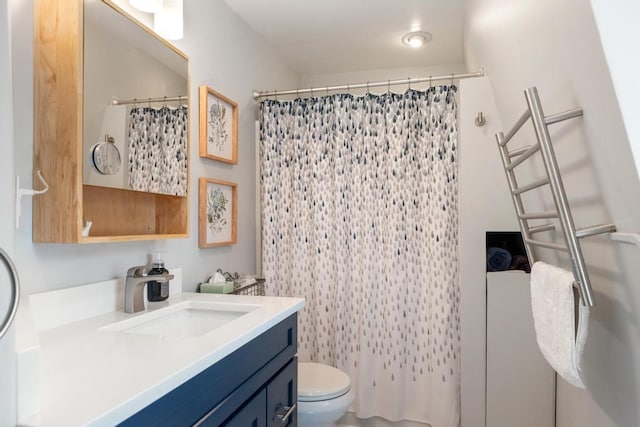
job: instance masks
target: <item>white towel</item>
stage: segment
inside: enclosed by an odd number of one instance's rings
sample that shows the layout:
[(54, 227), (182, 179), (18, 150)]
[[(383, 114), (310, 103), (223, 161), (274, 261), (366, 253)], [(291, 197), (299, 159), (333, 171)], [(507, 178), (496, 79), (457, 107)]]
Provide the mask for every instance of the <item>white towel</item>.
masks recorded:
[(556, 372), (562, 376), (565, 380), (576, 387), (585, 388), (581, 374), (580, 363), (588, 331), (589, 307), (579, 302), (577, 335), (575, 325), (575, 301), (573, 288), (574, 278), (572, 273), (557, 267), (541, 262), (536, 262), (531, 271), (531, 295), (534, 323), (538, 344), (543, 355)]

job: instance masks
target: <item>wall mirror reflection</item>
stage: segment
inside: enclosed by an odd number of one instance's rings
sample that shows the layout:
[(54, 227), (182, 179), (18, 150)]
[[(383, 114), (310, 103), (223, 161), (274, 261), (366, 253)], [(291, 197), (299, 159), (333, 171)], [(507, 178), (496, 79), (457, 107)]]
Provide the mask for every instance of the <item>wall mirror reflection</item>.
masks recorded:
[(181, 196), (187, 196), (188, 154), (188, 57), (133, 20), (110, 0), (84, 0), (84, 95), (83, 118), (83, 184)]

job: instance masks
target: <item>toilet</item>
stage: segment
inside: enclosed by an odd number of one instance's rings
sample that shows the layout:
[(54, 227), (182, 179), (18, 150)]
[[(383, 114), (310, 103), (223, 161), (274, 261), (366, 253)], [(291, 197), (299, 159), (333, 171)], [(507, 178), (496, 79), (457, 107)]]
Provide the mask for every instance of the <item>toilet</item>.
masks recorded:
[(298, 368), (298, 425), (302, 427), (330, 427), (345, 414), (353, 402), (354, 394), (351, 388), (350, 379), (347, 374), (333, 367), (317, 363), (299, 363)]

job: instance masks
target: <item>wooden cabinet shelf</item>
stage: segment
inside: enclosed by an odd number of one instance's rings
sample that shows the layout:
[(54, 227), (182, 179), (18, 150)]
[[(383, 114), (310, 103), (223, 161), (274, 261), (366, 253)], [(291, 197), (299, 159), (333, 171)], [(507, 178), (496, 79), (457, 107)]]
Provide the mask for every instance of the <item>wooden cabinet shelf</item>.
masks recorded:
[[(188, 237), (188, 197), (182, 197), (87, 185), (82, 183), (83, 151), (83, 0), (35, 0), (34, 91), (34, 175), (39, 169), (49, 184), (49, 192), (33, 198), (33, 242), (38, 243), (87, 243), (178, 238)], [(89, 237), (82, 237), (82, 227), (87, 220), (93, 222)]]

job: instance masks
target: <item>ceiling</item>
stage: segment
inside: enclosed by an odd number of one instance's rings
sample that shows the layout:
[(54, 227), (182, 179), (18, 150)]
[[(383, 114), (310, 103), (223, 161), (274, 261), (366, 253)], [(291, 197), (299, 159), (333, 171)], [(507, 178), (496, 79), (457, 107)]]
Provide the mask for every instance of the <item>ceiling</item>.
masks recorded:
[[(426, 67), (436, 65), (463, 63), (463, 34), (464, 0), (240, 0), (225, 0), (228, 5), (274, 48), (280, 57), (302, 76), (392, 68)], [(432, 34), (432, 41), (418, 49), (402, 45), (401, 38), (405, 33), (417, 30), (427, 31)]]

